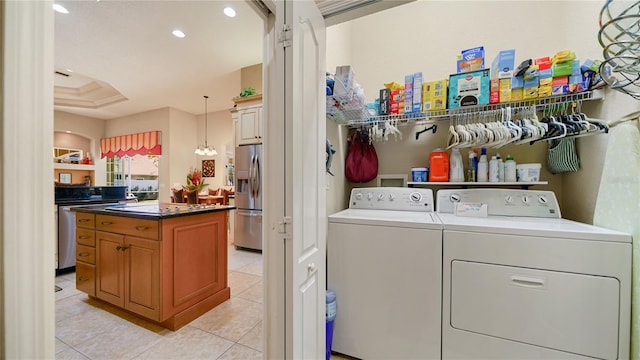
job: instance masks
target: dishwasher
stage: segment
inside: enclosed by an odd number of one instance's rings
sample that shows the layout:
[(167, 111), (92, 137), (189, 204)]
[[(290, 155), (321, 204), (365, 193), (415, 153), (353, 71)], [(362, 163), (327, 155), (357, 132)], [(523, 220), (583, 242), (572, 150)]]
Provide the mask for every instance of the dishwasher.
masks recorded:
[(75, 267), (75, 260), (76, 256), (75, 252), (76, 246), (75, 240), (76, 220), (76, 213), (72, 209), (76, 207), (104, 206), (104, 204), (89, 205), (86, 204), (82, 205), (58, 205), (58, 240), (57, 249), (56, 270), (60, 271), (69, 268)]

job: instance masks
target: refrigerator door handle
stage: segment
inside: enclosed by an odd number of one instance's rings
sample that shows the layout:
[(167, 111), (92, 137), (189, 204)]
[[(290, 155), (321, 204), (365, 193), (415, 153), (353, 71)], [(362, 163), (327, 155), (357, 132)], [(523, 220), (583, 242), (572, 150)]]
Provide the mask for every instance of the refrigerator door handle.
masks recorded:
[(256, 199), (260, 194), (260, 190), (261, 192), (260, 185), (260, 159), (257, 154), (256, 156), (256, 160), (255, 169), (253, 175), (255, 179), (255, 186), (254, 188), (256, 193), (254, 196)]
[(257, 166), (257, 162), (258, 156), (254, 154), (252, 161), (253, 172), (251, 182), (252, 180), (252, 195), (255, 199), (257, 196), (257, 180), (256, 182), (258, 169)]
[(248, 190), (249, 194), (253, 194), (253, 188), (252, 190), (253, 183), (252, 185), (253, 173), (253, 155), (251, 155), (250, 164), (249, 162), (248, 177), (247, 182), (248, 186)]

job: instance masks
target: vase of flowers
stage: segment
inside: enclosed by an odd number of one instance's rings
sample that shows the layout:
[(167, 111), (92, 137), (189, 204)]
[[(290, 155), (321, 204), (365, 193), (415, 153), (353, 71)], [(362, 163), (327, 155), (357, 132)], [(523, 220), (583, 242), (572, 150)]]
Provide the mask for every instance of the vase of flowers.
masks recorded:
[(186, 179), (187, 181), (187, 189), (190, 191), (196, 190), (197, 193), (201, 192), (204, 187), (208, 185), (203, 180), (202, 171), (196, 168), (192, 168), (191, 167)]

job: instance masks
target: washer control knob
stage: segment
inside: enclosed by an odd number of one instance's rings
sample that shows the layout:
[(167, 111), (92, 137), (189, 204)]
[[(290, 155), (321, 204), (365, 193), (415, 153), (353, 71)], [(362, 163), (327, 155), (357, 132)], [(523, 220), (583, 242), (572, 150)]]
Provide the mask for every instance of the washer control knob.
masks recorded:
[(526, 204), (528, 204), (530, 201), (530, 197), (527, 195), (523, 195), (522, 198), (522, 202)]
[(373, 194), (371, 193), (367, 193), (367, 198), (368, 200), (372, 200), (373, 198)]
[(544, 195), (540, 195), (538, 199), (538, 202), (541, 204), (546, 204), (548, 203), (548, 199)]
[(461, 201), (461, 197), (460, 195), (456, 193), (452, 193), (450, 196), (450, 201), (456, 203)]
[(395, 199), (395, 195), (391, 193), (390, 193), (388, 197), (389, 199), (389, 201), (393, 201)]
[(378, 195), (378, 201), (380, 201), (384, 200), (384, 195), (385, 194), (381, 193), (379, 194)]
[(362, 200), (362, 193), (356, 193), (355, 196), (356, 200)]
[(418, 201), (419, 203), (422, 199), (422, 195), (418, 192), (412, 192), (410, 195), (410, 200), (417, 203)]
[(505, 202), (509, 204), (513, 203), (513, 196), (509, 195), (508, 194), (505, 198)]

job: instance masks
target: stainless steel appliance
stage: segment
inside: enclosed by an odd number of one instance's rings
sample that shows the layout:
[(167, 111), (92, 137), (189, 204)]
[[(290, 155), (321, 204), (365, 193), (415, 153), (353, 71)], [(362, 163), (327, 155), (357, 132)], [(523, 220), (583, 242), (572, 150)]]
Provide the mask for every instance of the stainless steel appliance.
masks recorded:
[(93, 205), (102, 206), (109, 203), (118, 203), (127, 201), (126, 193), (127, 186), (112, 186), (94, 187), (73, 185), (75, 186), (55, 186), (55, 202), (57, 206), (57, 226), (58, 232), (57, 243), (56, 272), (70, 271), (75, 268), (76, 249), (75, 228), (75, 213), (71, 208), (82, 206), (91, 206)]
[(262, 250), (262, 184), (261, 180), (262, 160), (262, 144), (256, 144), (252, 145), (245, 145), (237, 147), (235, 157), (236, 183), (235, 204), (236, 208), (235, 215), (235, 226), (234, 243), (237, 248), (244, 248), (258, 250)]

